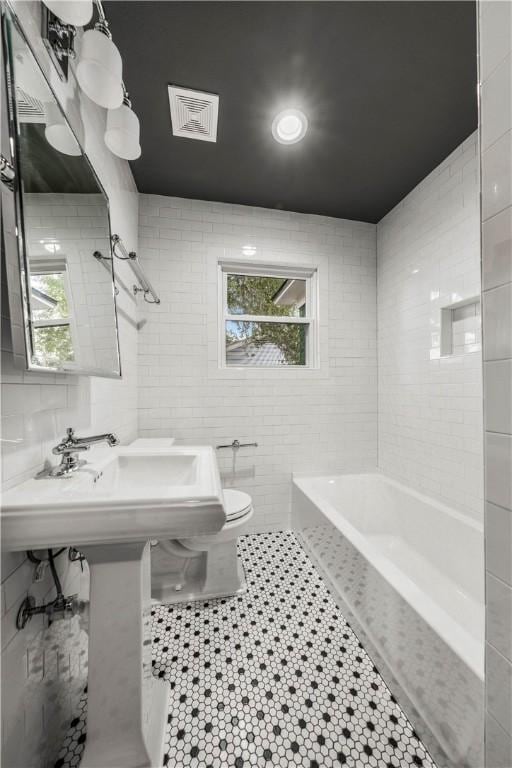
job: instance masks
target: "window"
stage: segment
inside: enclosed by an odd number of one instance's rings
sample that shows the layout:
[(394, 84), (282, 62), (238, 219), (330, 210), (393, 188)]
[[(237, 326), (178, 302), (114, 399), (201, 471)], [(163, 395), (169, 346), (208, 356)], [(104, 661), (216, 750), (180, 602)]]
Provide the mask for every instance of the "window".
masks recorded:
[(71, 328), (70, 305), (70, 293), (66, 262), (62, 260), (49, 262), (36, 260), (30, 262), (30, 278), (33, 355), (37, 364), (46, 367), (57, 367), (67, 362), (71, 362), (75, 360)]
[(316, 366), (316, 270), (234, 264), (221, 264), (219, 268), (221, 304), (220, 321), (220, 363), (222, 367), (273, 367), (277, 368), (292, 367), (311, 368)]

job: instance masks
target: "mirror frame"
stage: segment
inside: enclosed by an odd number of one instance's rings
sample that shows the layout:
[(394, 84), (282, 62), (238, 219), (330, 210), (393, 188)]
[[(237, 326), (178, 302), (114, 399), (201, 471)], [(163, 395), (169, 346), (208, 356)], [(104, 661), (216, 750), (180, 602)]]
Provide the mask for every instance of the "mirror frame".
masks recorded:
[[(22, 316), (24, 326), (23, 343), (15, 333), (11, 333), (14, 357), (24, 356), (26, 371), (66, 375), (87, 375), (105, 378), (122, 378), (122, 370), (119, 331), (119, 322), (116, 296), (117, 290), (113, 248), (109, 198), (88, 156), (82, 146), (42, 68), (13, 8), (9, 3), (3, 1), (1, 9), (1, 32), (4, 63), (3, 84), (6, 97), (6, 113), (11, 159), (15, 172), (12, 194), (13, 211), (9, 211), (15, 222), (17, 249), (9, 248), (8, 241), (13, 239), (5, 237), (6, 278), (8, 286), (10, 318)], [(9, 25), (15, 28), (27, 47), (39, 71), (76, 141), (105, 201), (108, 228), (109, 256), (105, 260), (111, 263), (111, 270), (112, 293), (118, 365), (118, 371), (108, 371), (101, 369), (79, 367), (67, 370), (33, 364), (33, 327), (30, 303), (30, 291), (28, 282), (29, 268), (23, 207), (23, 191), (21, 187), (21, 166), (16, 97), (14, 88), (9, 91), (9, 80), (15, 84)], [(19, 283), (14, 285), (13, 266), (18, 274)], [(16, 254), (9, 252), (16, 249)]]

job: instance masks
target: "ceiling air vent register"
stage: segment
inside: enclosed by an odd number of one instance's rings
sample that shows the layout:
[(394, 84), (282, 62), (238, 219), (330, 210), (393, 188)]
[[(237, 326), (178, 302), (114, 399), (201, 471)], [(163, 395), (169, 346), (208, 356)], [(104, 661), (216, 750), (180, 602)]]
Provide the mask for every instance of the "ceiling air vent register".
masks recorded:
[(214, 94), (192, 90), (172, 85), (168, 86), (173, 135), (203, 141), (216, 142), (217, 136), (217, 131), (219, 96)]
[(44, 107), (41, 101), (22, 90), (22, 89), (18, 87), (16, 88), (17, 98), (17, 110), (19, 119), (21, 123), (46, 123), (46, 116)]

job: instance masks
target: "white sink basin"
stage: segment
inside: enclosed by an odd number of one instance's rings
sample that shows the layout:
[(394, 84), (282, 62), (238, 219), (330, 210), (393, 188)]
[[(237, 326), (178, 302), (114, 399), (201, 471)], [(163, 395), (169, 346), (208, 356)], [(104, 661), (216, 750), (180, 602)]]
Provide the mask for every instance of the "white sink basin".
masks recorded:
[(215, 454), (211, 447), (167, 447), (165, 451), (128, 448), (104, 449), (101, 460), (93, 461), (68, 477), (32, 479), (6, 492), (3, 497), (2, 522), (2, 547), (7, 550), (35, 549), (60, 546), (123, 542), (162, 538), (179, 538), (216, 532), (224, 526), (225, 518), (222, 502), (222, 492)]
[(154, 496), (157, 489), (163, 494), (167, 493), (175, 495), (174, 487), (192, 486), (198, 483), (199, 457), (193, 454), (179, 454), (135, 455), (129, 454), (118, 456), (109, 462), (96, 481), (97, 488), (100, 493), (106, 491), (119, 493), (134, 492), (141, 489), (146, 489), (148, 493)]
[(169, 441), (148, 440), (95, 453), (100, 457), (66, 478), (45, 478), (28, 481), (4, 493), (2, 516), (2, 546), (8, 550), (38, 549), (74, 545), (86, 556), (90, 571), (90, 596), (87, 741), (80, 768), (155, 768), (162, 765), (169, 683), (154, 679), (151, 672), (150, 599), (150, 539), (190, 537), (219, 531), (225, 522), (220, 481), (215, 454), (211, 447), (171, 447)]

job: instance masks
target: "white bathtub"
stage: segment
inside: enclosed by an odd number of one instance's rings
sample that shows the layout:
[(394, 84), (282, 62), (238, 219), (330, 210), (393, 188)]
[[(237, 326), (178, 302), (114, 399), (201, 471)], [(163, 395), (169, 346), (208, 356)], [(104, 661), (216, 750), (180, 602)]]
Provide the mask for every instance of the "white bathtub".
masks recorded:
[(295, 477), (293, 483), (293, 523), (309, 552), (323, 571), (357, 631), (362, 634), (367, 648), (398, 699), (405, 707), (417, 731), (441, 766), (481, 768), (483, 761), (484, 596), (483, 527), (470, 519), (380, 474), (328, 477)]

